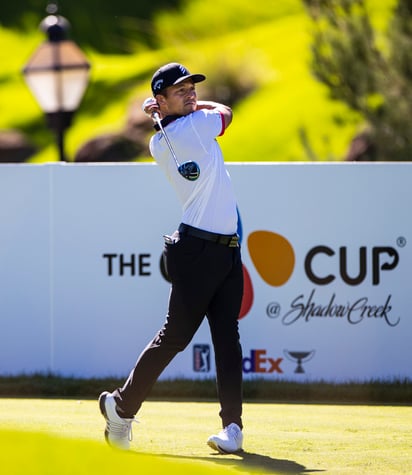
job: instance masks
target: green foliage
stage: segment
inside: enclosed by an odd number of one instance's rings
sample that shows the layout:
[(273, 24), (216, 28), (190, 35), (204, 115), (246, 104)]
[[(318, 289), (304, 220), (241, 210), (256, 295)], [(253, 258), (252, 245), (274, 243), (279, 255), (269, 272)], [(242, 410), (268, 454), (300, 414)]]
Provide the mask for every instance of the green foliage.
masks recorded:
[[(361, 383), (350, 382), (337, 384), (322, 382), (302, 383), (298, 382), (257, 379), (244, 380), (244, 399), (250, 401), (270, 401), (346, 403), (384, 404), (409, 404), (412, 400), (412, 381), (408, 380), (369, 381)], [(123, 385), (124, 378), (91, 378), (87, 379), (70, 377), (63, 377), (51, 374), (36, 374), (28, 376), (0, 376), (0, 397), (38, 397), (95, 398), (102, 392), (108, 388), (115, 388)], [(215, 400), (217, 396), (216, 391), (216, 382), (212, 379), (196, 380), (177, 379), (173, 380), (161, 380), (156, 383), (150, 394), (150, 399), (171, 400)]]
[[(221, 100), (234, 106), (235, 119), (228, 133), (219, 139), (227, 161), (270, 161), (341, 160), (361, 120), (360, 114), (352, 110), (343, 102), (328, 97), (328, 88), (313, 77), (309, 69), (310, 21), (300, 0), (269, 1), (263, 6), (249, 1), (220, 0), (218, 9), (201, 0), (193, 0), (182, 3), (180, 9), (156, 10), (150, 23), (158, 49), (137, 47), (130, 54), (103, 54), (95, 49), (85, 48), (92, 67), (91, 81), (73, 124), (66, 134), (67, 156), (72, 157), (84, 142), (105, 133), (117, 133), (123, 129), (130, 116), (140, 109), (140, 104), (150, 93), (149, 85), (152, 73), (160, 65), (169, 61), (180, 61), (191, 70), (205, 73), (208, 80), (198, 86), (199, 97)], [(20, 70), (43, 38), (35, 22), (32, 29), (22, 32), (0, 27), (0, 40), (4, 46), (0, 51), (0, 58), (4, 67), (0, 77), (0, 102), (2, 109), (0, 128), (14, 128), (24, 131), (40, 150), (31, 162), (55, 161), (57, 157), (53, 135), (48, 131), (41, 111), (25, 85)], [(59, 2), (60, 10), (71, 21), (74, 33), (81, 18), (67, 15), (70, 3)], [(97, 24), (104, 20), (106, 6), (93, 10), (93, 21)], [(379, 96), (371, 96), (370, 103), (379, 104)], [(108, 38), (115, 30), (108, 26), (107, 32)], [(121, 2), (117, 10), (121, 13)]]
[(271, 0), (264, 3), (264, 5), (248, 0), (224, 0), (219, 2), (215, 8), (211, 8), (211, 3), (200, 0), (184, 0), (179, 10), (160, 10), (154, 19), (156, 34), (163, 46), (190, 42), (206, 38), (219, 38), (233, 32), (246, 30), (258, 24), (263, 24), (301, 13), (301, 6), (299, 2), (287, 0)]
[(108, 54), (113, 53), (129, 53), (138, 49), (156, 46), (156, 38), (152, 25), (152, 18), (159, 9), (178, 7), (180, 0), (159, 0), (155, 2), (148, 0), (87, 0), (87, 2), (78, 2), (71, 0), (63, 0), (46, 2), (42, 0), (15, 0), (11, 2), (3, 2), (1, 9), (1, 24), (7, 28), (28, 32), (33, 30), (47, 14), (46, 9), (47, 3), (55, 3), (58, 7), (58, 14), (68, 18), (72, 24), (72, 36), (81, 46), (86, 48), (90, 47), (97, 51)]
[(370, 139), (377, 149), (378, 159), (399, 161), (412, 160), (412, 142), (410, 136), (410, 125), (412, 118), (412, 52), (412, 3), (408, 0), (399, 0), (390, 21), (383, 42), (372, 25), (371, 16), (366, 0), (345, 0), (335, 1), (305, 0), (312, 18), (314, 30), (312, 45), (312, 68), (318, 79), (327, 85), (333, 98), (343, 101), (364, 117), (368, 125)]

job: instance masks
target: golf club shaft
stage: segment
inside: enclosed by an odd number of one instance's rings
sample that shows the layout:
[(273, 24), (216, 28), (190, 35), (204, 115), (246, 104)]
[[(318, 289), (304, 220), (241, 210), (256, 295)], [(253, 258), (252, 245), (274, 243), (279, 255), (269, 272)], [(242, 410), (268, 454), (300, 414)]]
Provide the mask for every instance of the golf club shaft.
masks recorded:
[(174, 161), (176, 165), (178, 173), (186, 179), (190, 181), (194, 181), (198, 179), (200, 175), (200, 167), (195, 161), (189, 160), (181, 164), (180, 164), (176, 154), (167, 134), (166, 133), (163, 127), (159, 113), (156, 109), (157, 109), (158, 105), (156, 101), (153, 97), (149, 97), (144, 101), (142, 105), (142, 109), (144, 113), (152, 118), (161, 132), (165, 139), (167, 145)]
[(152, 116), (158, 125), (164, 137), (170, 151), (175, 162), (178, 168), (179, 166), (180, 168), (180, 164), (175, 153), (171, 143), (161, 123), (161, 120), (159, 115), (155, 110), (152, 114)]

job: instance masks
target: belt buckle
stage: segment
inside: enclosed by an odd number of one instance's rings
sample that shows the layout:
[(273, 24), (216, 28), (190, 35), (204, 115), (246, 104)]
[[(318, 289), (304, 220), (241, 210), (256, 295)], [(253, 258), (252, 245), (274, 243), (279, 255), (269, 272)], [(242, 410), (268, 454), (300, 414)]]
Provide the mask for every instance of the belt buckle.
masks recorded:
[(228, 247), (238, 247), (239, 238), (240, 237), (236, 234), (232, 236), (228, 244)]

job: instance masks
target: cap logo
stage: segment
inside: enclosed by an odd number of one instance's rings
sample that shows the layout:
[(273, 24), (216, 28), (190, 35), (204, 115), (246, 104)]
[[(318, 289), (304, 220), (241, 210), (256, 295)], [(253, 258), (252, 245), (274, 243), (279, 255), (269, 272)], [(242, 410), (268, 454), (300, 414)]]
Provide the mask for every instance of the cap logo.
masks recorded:
[(153, 88), (155, 90), (157, 90), (162, 88), (162, 85), (164, 81), (163, 79), (159, 79), (154, 83)]
[(188, 72), (184, 66), (180, 65), (179, 64), (179, 68), (181, 72), (183, 75), (187, 75), (188, 73)]

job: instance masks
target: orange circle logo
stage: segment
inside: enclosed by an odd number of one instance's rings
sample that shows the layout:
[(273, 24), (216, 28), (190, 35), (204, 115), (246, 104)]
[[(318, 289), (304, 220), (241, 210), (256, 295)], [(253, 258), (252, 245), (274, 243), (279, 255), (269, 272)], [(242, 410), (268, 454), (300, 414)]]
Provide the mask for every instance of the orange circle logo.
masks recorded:
[(276, 287), (284, 285), (292, 275), (295, 263), (295, 256), (293, 248), (287, 239), (280, 235), (269, 231), (260, 230), (251, 233), (248, 238), (248, 247), (250, 256), (256, 269), (263, 281), (272, 286)]

